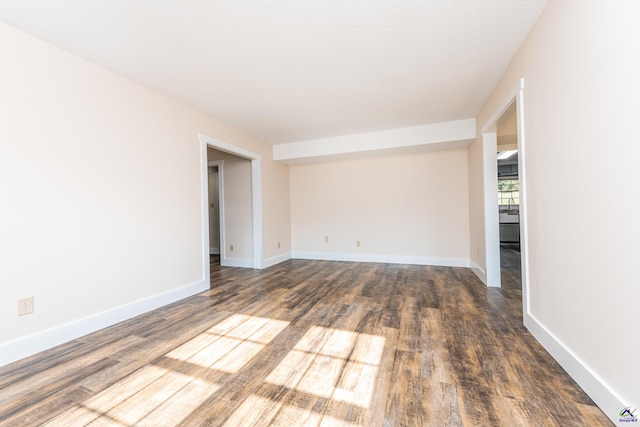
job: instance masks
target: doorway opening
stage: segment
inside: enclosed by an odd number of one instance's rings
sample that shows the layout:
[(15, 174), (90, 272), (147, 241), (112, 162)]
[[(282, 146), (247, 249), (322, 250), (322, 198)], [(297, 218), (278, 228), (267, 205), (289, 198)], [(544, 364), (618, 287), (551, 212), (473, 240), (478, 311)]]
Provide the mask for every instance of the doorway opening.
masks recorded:
[[(486, 286), (501, 287), (501, 240), (508, 240), (510, 244), (518, 243), (523, 304), (523, 314), (529, 313), (527, 238), (527, 219), (525, 153), (523, 97), (524, 79), (520, 79), (519, 84), (512, 91), (482, 128), (484, 183), (485, 250)], [(499, 168), (496, 153), (514, 150), (514, 141), (517, 154), (514, 162), (517, 166), (517, 180), (510, 183), (504, 181), (499, 188), (498, 177)], [(509, 126), (515, 126), (515, 131), (503, 132), (512, 134), (511, 140), (499, 137), (500, 128), (505, 126), (511, 119), (513, 123)], [(517, 225), (502, 226), (506, 233), (512, 233), (501, 238), (499, 226), (504, 223)], [(515, 197), (514, 182), (517, 182), (517, 193), (518, 203), (515, 209)], [(501, 204), (499, 195), (506, 196), (506, 203)], [(500, 187), (505, 188), (505, 195), (498, 191)], [(510, 169), (514, 166), (509, 165), (509, 173), (513, 173)], [(501, 138), (500, 149), (498, 142)]]
[[(252, 231), (251, 239), (252, 243), (251, 253), (246, 263), (240, 266), (258, 269), (262, 269), (262, 253), (263, 249), (262, 234), (262, 187), (261, 164), (261, 155), (199, 133), (201, 165), (202, 235), (202, 246), (203, 274), (205, 278), (210, 278), (210, 243), (209, 222), (210, 210), (208, 186), (209, 176), (209, 167), (207, 153), (208, 147), (250, 161), (250, 181), (251, 195), (249, 220)], [(226, 224), (224, 212), (220, 216), (221, 223), (220, 238), (221, 259), (225, 248)], [(224, 206), (224, 201), (220, 204)]]
[(520, 190), (518, 156), (517, 119), (517, 112), (515, 99), (507, 108), (498, 119), (496, 124), (497, 146), (497, 181), (499, 227), (500, 261), (500, 284), (502, 288), (521, 290), (522, 286), (521, 270), (520, 237)]
[(209, 225), (209, 253), (211, 257), (215, 257), (218, 264), (221, 264), (220, 260), (223, 254), (224, 242), (224, 187), (223, 160), (208, 160), (208, 183)]

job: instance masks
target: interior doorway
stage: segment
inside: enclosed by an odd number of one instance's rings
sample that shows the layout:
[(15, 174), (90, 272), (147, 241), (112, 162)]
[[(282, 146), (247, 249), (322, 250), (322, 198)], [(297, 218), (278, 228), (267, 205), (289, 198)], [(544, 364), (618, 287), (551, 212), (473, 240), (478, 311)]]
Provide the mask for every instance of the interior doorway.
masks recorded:
[(525, 158), (526, 154), (526, 147), (524, 135), (524, 112), (523, 107), (524, 85), (524, 79), (520, 79), (519, 83), (503, 101), (482, 128), (483, 156), (483, 162), (485, 241), (485, 282), (488, 286), (501, 287), (500, 217), (498, 195), (498, 166), (497, 162), (498, 144), (498, 127), (499, 121), (504, 120), (509, 116), (504, 114), (515, 110), (515, 121), (517, 145), (518, 189), (519, 194), (518, 213), (518, 225), (520, 257), (523, 309), (524, 315), (529, 312), (528, 276), (527, 225), (526, 168)]
[(522, 290), (521, 268), (520, 239), (521, 230), (520, 225), (520, 192), (518, 152), (519, 148), (517, 131), (518, 127), (516, 102), (514, 100), (496, 121), (497, 168), (497, 182), (499, 229), (500, 259), (500, 284), (502, 288)]
[[(210, 251), (209, 216), (208, 171), (208, 163), (207, 152), (209, 147), (248, 160), (250, 164), (251, 211), (252, 241), (252, 255), (248, 265), (243, 266), (258, 269), (262, 269), (263, 259), (262, 220), (263, 216), (262, 203), (262, 174), (261, 155), (199, 133), (201, 168), (202, 232), (202, 253), (203, 277), (210, 278)], [(224, 252), (225, 244), (225, 218), (224, 212), (220, 215), (221, 223), (220, 244), (221, 252)]]
[(209, 204), (209, 251), (210, 255), (215, 255), (220, 256), (224, 247), (224, 202), (223, 167), (224, 161), (208, 161), (208, 192), (209, 196), (208, 200)]

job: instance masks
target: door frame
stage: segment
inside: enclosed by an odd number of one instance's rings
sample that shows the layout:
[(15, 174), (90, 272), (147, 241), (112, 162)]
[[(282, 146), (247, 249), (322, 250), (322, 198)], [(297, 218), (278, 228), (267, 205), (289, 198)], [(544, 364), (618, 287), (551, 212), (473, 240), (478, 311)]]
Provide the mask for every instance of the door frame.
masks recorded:
[[(263, 221), (262, 190), (261, 155), (200, 133), (198, 139), (200, 144), (201, 176), (202, 236), (203, 260), (203, 272), (206, 281), (210, 276), (209, 247), (209, 215), (208, 192), (208, 169), (207, 148), (209, 147), (232, 154), (251, 161), (252, 215), (253, 241), (253, 257), (252, 268), (261, 270), (263, 262)], [(222, 232), (221, 234), (221, 247), (222, 245)]]
[(518, 149), (518, 162), (520, 197), (520, 240), (523, 310), (524, 318), (529, 312), (529, 269), (528, 246), (528, 212), (526, 175), (526, 150), (524, 126), (524, 78), (521, 78), (517, 85), (501, 103), (481, 129), (483, 148), (484, 194), (484, 213), (486, 284), (492, 287), (500, 287), (500, 258), (499, 225), (497, 191), (497, 136), (496, 129), (497, 121), (511, 104), (515, 102), (516, 106)]
[[(226, 262), (224, 232), (225, 228), (224, 211), (224, 174), (223, 172), (224, 160), (207, 161), (208, 170), (214, 166), (216, 169), (216, 181), (218, 200), (217, 199), (218, 221), (218, 232), (219, 246), (220, 264), (223, 265), (223, 258)], [(212, 244), (209, 241), (209, 246)]]

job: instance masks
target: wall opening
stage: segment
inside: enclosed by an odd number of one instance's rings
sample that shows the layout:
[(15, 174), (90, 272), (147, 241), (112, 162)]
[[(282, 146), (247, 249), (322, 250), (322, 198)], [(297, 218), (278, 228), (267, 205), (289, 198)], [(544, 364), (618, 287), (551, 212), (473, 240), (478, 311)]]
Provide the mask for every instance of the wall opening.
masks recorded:
[[(209, 147), (250, 161), (251, 180), (251, 206), (252, 244), (252, 255), (248, 264), (243, 266), (261, 270), (263, 261), (262, 222), (262, 187), (261, 164), (261, 155), (199, 133), (201, 157), (201, 183), (202, 205), (202, 232), (203, 273), (205, 278), (210, 277), (210, 268), (209, 259), (210, 255), (209, 214), (208, 173), (208, 165), (207, 148)], [(221, 234), (221, 247), (224, 251), (226, 244), (224, 240), (224, 230)], [(225, 218), (223, 213), (220, 218)]]
[(517, 161), (519, 188), (519, 234), (523, 305), (524, 314), (529, 312), (528, 278), (527, 223), (526, 172), (526, 147), (524, 135), (524, 116), (523, 103), (524, 79), (520, 79), (519, 84), (503, 102), (482, 128), (484, 184), (485, 250), (486, 282), (487, 286), (501, 287), (500, 240), (500, 216), (498, 200), (498, 168), (496, 155), (498, 151), (498, 143), (497, 130), (500, 119), (504, 117), (509, 108), (515, 108), (516, 132), (518, 154)]

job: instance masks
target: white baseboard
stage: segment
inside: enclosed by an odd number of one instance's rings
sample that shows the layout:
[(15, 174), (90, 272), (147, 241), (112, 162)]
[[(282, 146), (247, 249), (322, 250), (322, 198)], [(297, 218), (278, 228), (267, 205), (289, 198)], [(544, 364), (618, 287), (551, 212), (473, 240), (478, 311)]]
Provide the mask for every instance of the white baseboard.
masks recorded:
[(280, 263), (288, 260), (292, 258), (291, 252), (286, 252), (288, 253), (281, 254), (274, 257), (268, 258), (263, 260), (263, 264), (262, 267), (263, 269)]
[(209, 254), (212, 255), (218, 255), (220, 254), (220, 250), (219, 248), (215, 248), (211, 247), (209, 251)]
[(298, 259), (320, 260), (337, 261), (367, 262), (382, 263), (420, 265), (459, 267), (469, 267), (469, 259), (463, 258), (452, 258), (413, 256), (386, 255), (368, 254), (336, 253), (312, 252), (302, 252), (294, 251), (291, 258)]
[(147, 312), (209, 289), (210, 285), (208, 281), (199, 281), (137, 301), (120, 306), (109, 310), (42, 331), (29, 336), (6, 343), (0, 345), (0, 366), (2, 366), (80, 337), (126, 320)]
[(479, 266), (472, 260), (470, 260), (470, 267), (472, 271), (476, 274), (485, 285), (487, 285), (487, 279), (485, 270), (483, 269)]
[(630, 403), (626, 402), (617, 395), (606, 382), (595, 373), (576, 355), (568, 348), (533, 316), (527, 313), (524, 317), (524, 324), (531, 333), (563, 368), (578, 384), (613, 423), (617, 425), (622, 425), (627, 423), (621, 423), (619, 414), (621, 410), (630, 405)]
[(253, 268), (254, 266), (253, 259), (242, 259), (228, 258), (224, 258), (226, 259), (221, 259), (221, 265), (227, 267)]

